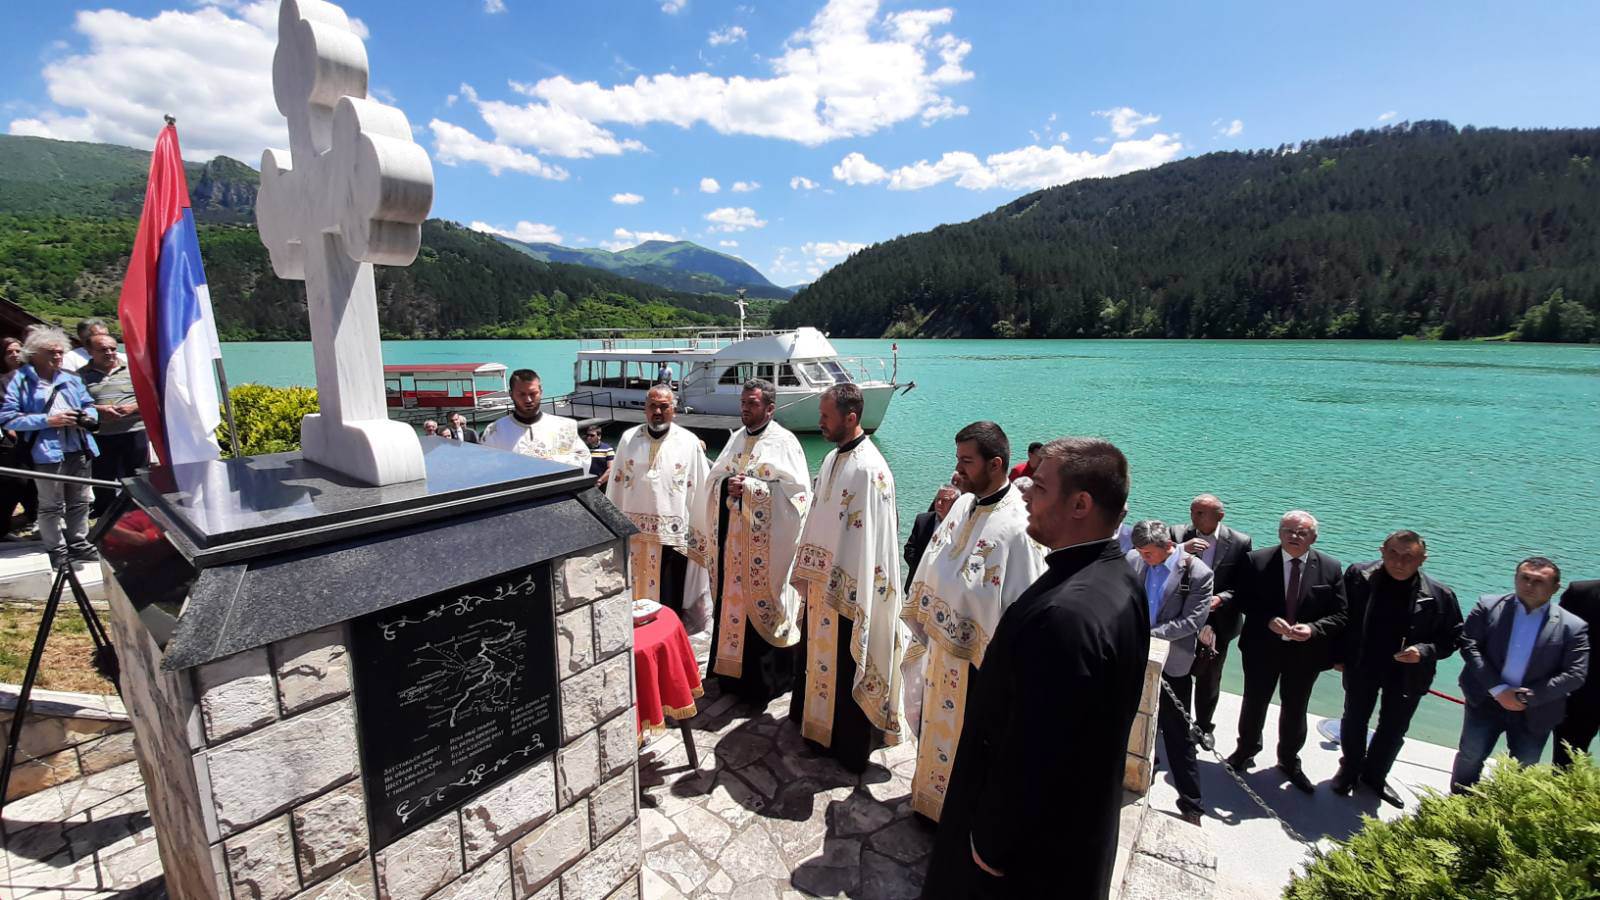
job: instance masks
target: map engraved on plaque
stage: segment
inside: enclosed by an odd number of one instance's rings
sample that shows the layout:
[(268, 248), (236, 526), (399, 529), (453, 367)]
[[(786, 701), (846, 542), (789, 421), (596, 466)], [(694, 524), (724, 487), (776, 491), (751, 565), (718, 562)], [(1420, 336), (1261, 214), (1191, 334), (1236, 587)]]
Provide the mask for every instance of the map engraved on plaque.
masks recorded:
[(507, 778), (553, 751), (558, 741), (555, 711), (554, 628), (549, 565), (542, 565), (368, 615), (352, 624), (362, 756), (367, 779), (368, 818), (374, 847), (380, 847)]

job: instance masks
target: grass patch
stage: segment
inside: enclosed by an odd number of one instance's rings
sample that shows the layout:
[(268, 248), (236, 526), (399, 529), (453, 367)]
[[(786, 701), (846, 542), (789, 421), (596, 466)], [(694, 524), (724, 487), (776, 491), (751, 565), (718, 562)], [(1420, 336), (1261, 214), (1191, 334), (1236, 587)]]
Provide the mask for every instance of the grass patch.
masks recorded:
[[(36, 686), (43, 689), (107, 694), (115, 693), (115, 688), (94, 670), (92, 660), (94, 646), (86, 625), (75, 605), (65, 600), (60, 606), (45, 649)], [(24, 676), (43, 611), (42, 604), (9, 603), (0, 608), (0, 682), (20, 684)]]

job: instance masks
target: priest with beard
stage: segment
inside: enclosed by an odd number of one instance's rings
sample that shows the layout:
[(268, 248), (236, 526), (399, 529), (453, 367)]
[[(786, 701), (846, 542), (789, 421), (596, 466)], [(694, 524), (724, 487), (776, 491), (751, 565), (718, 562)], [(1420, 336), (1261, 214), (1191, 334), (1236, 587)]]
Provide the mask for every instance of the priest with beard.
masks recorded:
[(710, 671), (720, 680), (724, 690), (764, 709), (769, 700), (793, 688), (795, 649), (799, 639), (799, 595), (789, 581), (810, 500), (809, 468), (798, 438), (774, 420), (776, 393), (772, 383), (754, 378), (744, 384), (740, 404), (741, 428), (731, 435), (701, 488), (691, 512), (690, 559), (705, 569), (712, 581), (712, 637)]
[(905, 675), (907, 720), (919, 736), (917, 764), (911, 787), (912, 810), (938, 823), (970, 698), (974, 695), (986, 651), (1004, 610), (1045, 571), (1043, 549), (1027, 534), (1028, 516), (1022, 490), (1007, 479), (1010, 445), (1005, 433), (995, 422), (979, 421), (962, 428), (955, 436), (956, 486), (962, 493), (940, 524), (912, 577), (902, 615), (915, 638), (907, 650)]
[(1047, 571), (1005, 610), (992, 637), (965, 722), (923, 891), (923, 898), (1105, 898), (1109, 894), (1117, 845), (1127, 741), (1139, 702), (1150, 642), (1149, 615), (1143, 591), (1114, 538), (1130, 485), (1127, 460), (1114, 445), (1099, 439), (1060, 438), (1046, 444), (1026, 498), (1029, 535), (1048, 549)]
[(705, 482), (709, 469), (701, 441), (686, 429), (675, 424), (675, 395), (669, 386), (657, 385), (646, 394), (645, 424), (626, 430), (618, 442), (606, 491), (607, 498), (635, 525), (639, 533), (630, 537), (629, 560), (633, 599), (654, 599), (680, 616), (691, 633), (703, 627), (704, 572), (697, 566), (692, 566), (687, 555), (691, 503)]
[(590, 453), (586, 444), (579, 438), (575, 421), (542, 411), (542, 385), (539, 375), (531, 369), (519, 369), (510, 374), (509, 391), (513, 406), (512, 414), (492, 422), (485, 430), (481, 439), (482, 445), (577, 467), (587, 472), (590, 467)]
[(909, 632), (899, 618), (902, 595), (894, 480), (886, 462), (860, 426), (864, 398), (858, 386), (846, 382), (830, 387), (819, 400), (819, 426), (824, 438), (837, 446), (821, 462), (792, 577), (805, 606), (801, 635), (804, 657), (803, 675), (796, 686), (788, 716), (800, 724), (803, 738), (826, 750), (851, 772), (864, 772), (876, 744), (894, 745), (902, 739), (902, 663)]

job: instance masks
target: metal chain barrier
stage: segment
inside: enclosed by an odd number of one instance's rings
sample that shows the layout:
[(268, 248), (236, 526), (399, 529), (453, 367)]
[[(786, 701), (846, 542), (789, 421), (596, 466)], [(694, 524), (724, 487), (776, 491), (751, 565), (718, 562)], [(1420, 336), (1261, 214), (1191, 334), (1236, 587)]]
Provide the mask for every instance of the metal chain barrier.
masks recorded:
[(1206, 733), (1196, 724), (1187, 707), (1180, 699), (1165, 678), (1161, 678), (1161, 687), (1189, 726), (1188, 738), (1197, 746), (1212, 754), (1223, 769), (1245, 794), (1293, 840), (1305, 846), (1313, 856), (1321, 856), (1321, 850), (1317, 843), (1308, 840), (1278, 814), (1244, 779), (1215, 748), (1214, 736)]

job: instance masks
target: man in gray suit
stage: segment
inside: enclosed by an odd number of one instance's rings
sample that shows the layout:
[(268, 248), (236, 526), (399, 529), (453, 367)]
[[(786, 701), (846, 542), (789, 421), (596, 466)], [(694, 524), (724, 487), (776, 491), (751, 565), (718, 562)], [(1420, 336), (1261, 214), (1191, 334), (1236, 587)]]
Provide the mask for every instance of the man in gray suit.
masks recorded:
[(1560, 584), (1560, 569), (1545, 557), (1530, 557), (1516, 567), (1514, 593), (1482, 598), (1465, 620), (1461, 652), (1466, 663), (1459, 679), (1466, 701), (1462, 735), (1452, 771), (1452, 792), (1461, 793), (1478, 781), (1485, 762), (1503, 733), (1511, 755), (1526, 766), (1538, 763), (1552, 730), (1563, 720), (1568, 696), (1586, 682), (1590, 642), (1586, 623), (1550, 602)]
[(1173, 525), (1173, 537), (1186, 553), (1198, 557), (1212, 570), (1214, 578), (1208, 620), (1199, 637), (1198, 655), (1191, 673), (1195, 684), (1194, 715), (1197, 725), (1207, 734), (1214, 733), (1214, 716), (1220, 695), (1220, 684), (1230, 646), (1241, 630), (1243, 616), (1238, 604), (1234, 603), (1235, 582), (1244, 570), (1247, 556), (1253, 551), (1252, 536), (1223, 524), (1225, 511), (1223, 502), (1213, 494), (1203, 493), (1194, 498), (1190, 506), (1191, 523), (1186, 526)]
[(1162, 679), (1183, 703), (1180, 709), (1165, 689), (1161, 692), (1157, 726), (1163, 740), (1163, 755), (1171, 771), (1179, 796), (1178, 806), (1182, 819), (1198, 825), (1203, 814), (1195, 746), (1185, 715), (1191, 707), (1192, 680), (1190, 673), (1195, 659), (1197, 638), (1209, 614), (1213, 583), (1212, 571), (1197, 557), (1186, 553), (1173, 541), (1170, 528), (1158, 520), (1146, 520), (1131, 527), (1132, 550), (1125, 555), (1145, 592), (1151, 625), (1151, 638), (1170, 642)]

